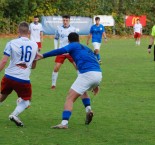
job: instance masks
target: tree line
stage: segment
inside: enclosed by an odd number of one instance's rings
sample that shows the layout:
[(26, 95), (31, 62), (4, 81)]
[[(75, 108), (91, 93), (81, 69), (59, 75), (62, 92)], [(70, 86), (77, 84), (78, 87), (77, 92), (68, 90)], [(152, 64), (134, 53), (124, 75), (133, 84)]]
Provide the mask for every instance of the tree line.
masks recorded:
[[(72, 16), (85, 16), (92, 17), (92, 19), (94, 15), (111, 15), (114, 17), (115, 21), (115, 26), (116, 34), (119, 35), (128, 35), (133, 33), (133, 28), (129, 27), (126, 27), (124, 23), (124, 19), (125, 15), (146, 15), (147, 17), (147, 24), (145, 28), (144, 26), (143, 33), (145, 34), (149, 34), (151, 30), (150, 30), (154, 24), (155, 22), (154, 18), (155, 6), (155, 1), (153, 0), (98, 0), (0, 0), (0, 33), (8, 34), (13, 33), (13, 34), (17, 32), (17, 26), (19, 22), (24, 21), (31, 22), (34, 15), (42, 16), (61, 15), (68, 14)], [(108, 33), (112, 34), (113, 30), (113, 28), (111, 27), (107, 27), (106, 30)]]

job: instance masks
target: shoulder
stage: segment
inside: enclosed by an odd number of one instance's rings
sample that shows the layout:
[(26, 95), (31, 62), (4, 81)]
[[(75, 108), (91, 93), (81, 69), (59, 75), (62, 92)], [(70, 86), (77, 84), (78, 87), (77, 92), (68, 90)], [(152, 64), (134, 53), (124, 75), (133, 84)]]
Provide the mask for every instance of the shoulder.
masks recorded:
[(30, 23), (29, 27), (30, 26), (33, 26), (34, 24), (35, 23)]
[(40, 23), (37, 24), (42, 27), (42, 24)]
[(70, 25), (69, 29), (75, 30), (76, 28), (75, 27)]

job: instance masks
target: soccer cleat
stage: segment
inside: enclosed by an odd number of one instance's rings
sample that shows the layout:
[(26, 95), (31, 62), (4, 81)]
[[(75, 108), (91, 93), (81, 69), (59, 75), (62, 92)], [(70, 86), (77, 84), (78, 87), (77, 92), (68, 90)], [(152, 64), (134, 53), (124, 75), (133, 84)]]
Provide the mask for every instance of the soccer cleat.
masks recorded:
[(101, 66), (102, 62), (100, 59), (98, 62)]
[(51, 86), (51, 89), (54, 90), (55, 90), (56, 86)]
[(17, 126), (23, 127), (24, 125), (18, 117), (14, 115), (9, 115), (9, 119), (14, 122)]
[(59, 124), (55, 126), (51, 126), (51, 128), (56, 129), (67, 129), (68, 128), (68, 124), (65, 125)]
[(86, 119), (85, 124), (88, 125), (89, 125), (90, 121), (91, 122), (94, 115), (92, 111), (90, 111), (86, 113)]

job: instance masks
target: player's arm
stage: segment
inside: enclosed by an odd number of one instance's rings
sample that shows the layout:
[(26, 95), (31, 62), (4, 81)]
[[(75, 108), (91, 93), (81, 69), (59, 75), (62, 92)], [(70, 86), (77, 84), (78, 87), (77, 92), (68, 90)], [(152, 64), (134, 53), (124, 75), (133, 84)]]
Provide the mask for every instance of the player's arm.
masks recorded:
[(92, 34), (90, 33), (87, 38), (87, 43), (86, 41), (87, 45), (89, 45), (89, 41), (92, 36)]
[(148, 53), (151, 53), (151, 48), (154, 43), (154, 36), (151, 35), (150, 38), (150, 42), (148, 46)]
[(4, 55), (0, 62), (0, 71), (2, 71), (5, 66), (6, 65), (9, 58), (9, 56), (8, 55)]
[(57, 49), (58, 47), (59, 34), (58, 29), (55, 34), (54, 43), (54, 49)]
[(31, 69), (35, 69), (36, 67), (36, 65), (37, 61), (35, 59), (32, 64), (32, 65)]
[(43, 31), (41, 31), (40, 34), (41, 42), (43, 42)]
[(102, 33), (102, 37), (104, 37), (104, 41), (106, 44), (107, 40), (107, 37), (105, 31)]
[(151, 53), (151, 48), (154, 43), (155, 35), (155, 27), (153, 26), (150, 38), (150, 41), (148, 47), (148, 53)]
[(142, 36), (142, 24), (141, 27), (140, 32)]
[(45, 58), (59, 55), (67, 53), (69, 53), (70, 49), (72, 49), (72, 45), (71, 47), (70, 44), (66, 46), (61, 48), (50, 51), (43, 54), (38, 53), (37, 56), (36, 60), (39, 60)]
[(32, 66), (31, 69), (35, 69), (36, 68), (37, 60), (36, 61), (37, 56), (36, 54), (35, 60), (32, 62)]
[(133, 34), (135, 34), (135, 24), (133, 27)]

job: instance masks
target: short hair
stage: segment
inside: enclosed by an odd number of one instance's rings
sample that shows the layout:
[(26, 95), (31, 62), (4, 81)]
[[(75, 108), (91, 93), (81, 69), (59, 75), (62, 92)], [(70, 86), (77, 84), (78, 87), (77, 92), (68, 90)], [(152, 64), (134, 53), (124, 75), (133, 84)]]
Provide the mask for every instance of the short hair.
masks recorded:
[(100, 17), (95, 17), (95, 21), (100, 20)]
[(79, 35), (75, 32), (71, 32), (68, 36), (69, 43), (70, 42), (79, 42)]
[(37, 15), (35, 15), (34, 18), (39, 18), (39, 16)]
[(138, 21), (140, 21), (139, 17), (137, 20)]
[(70, 19), (70, 16), (68, 15), (63, 15), (62, 18)]
[(20, 23), (18, 27), (18, 29), (20, 34), (28, 34), (29, 30), (29, 24), (26, 22), (24, 21)]

